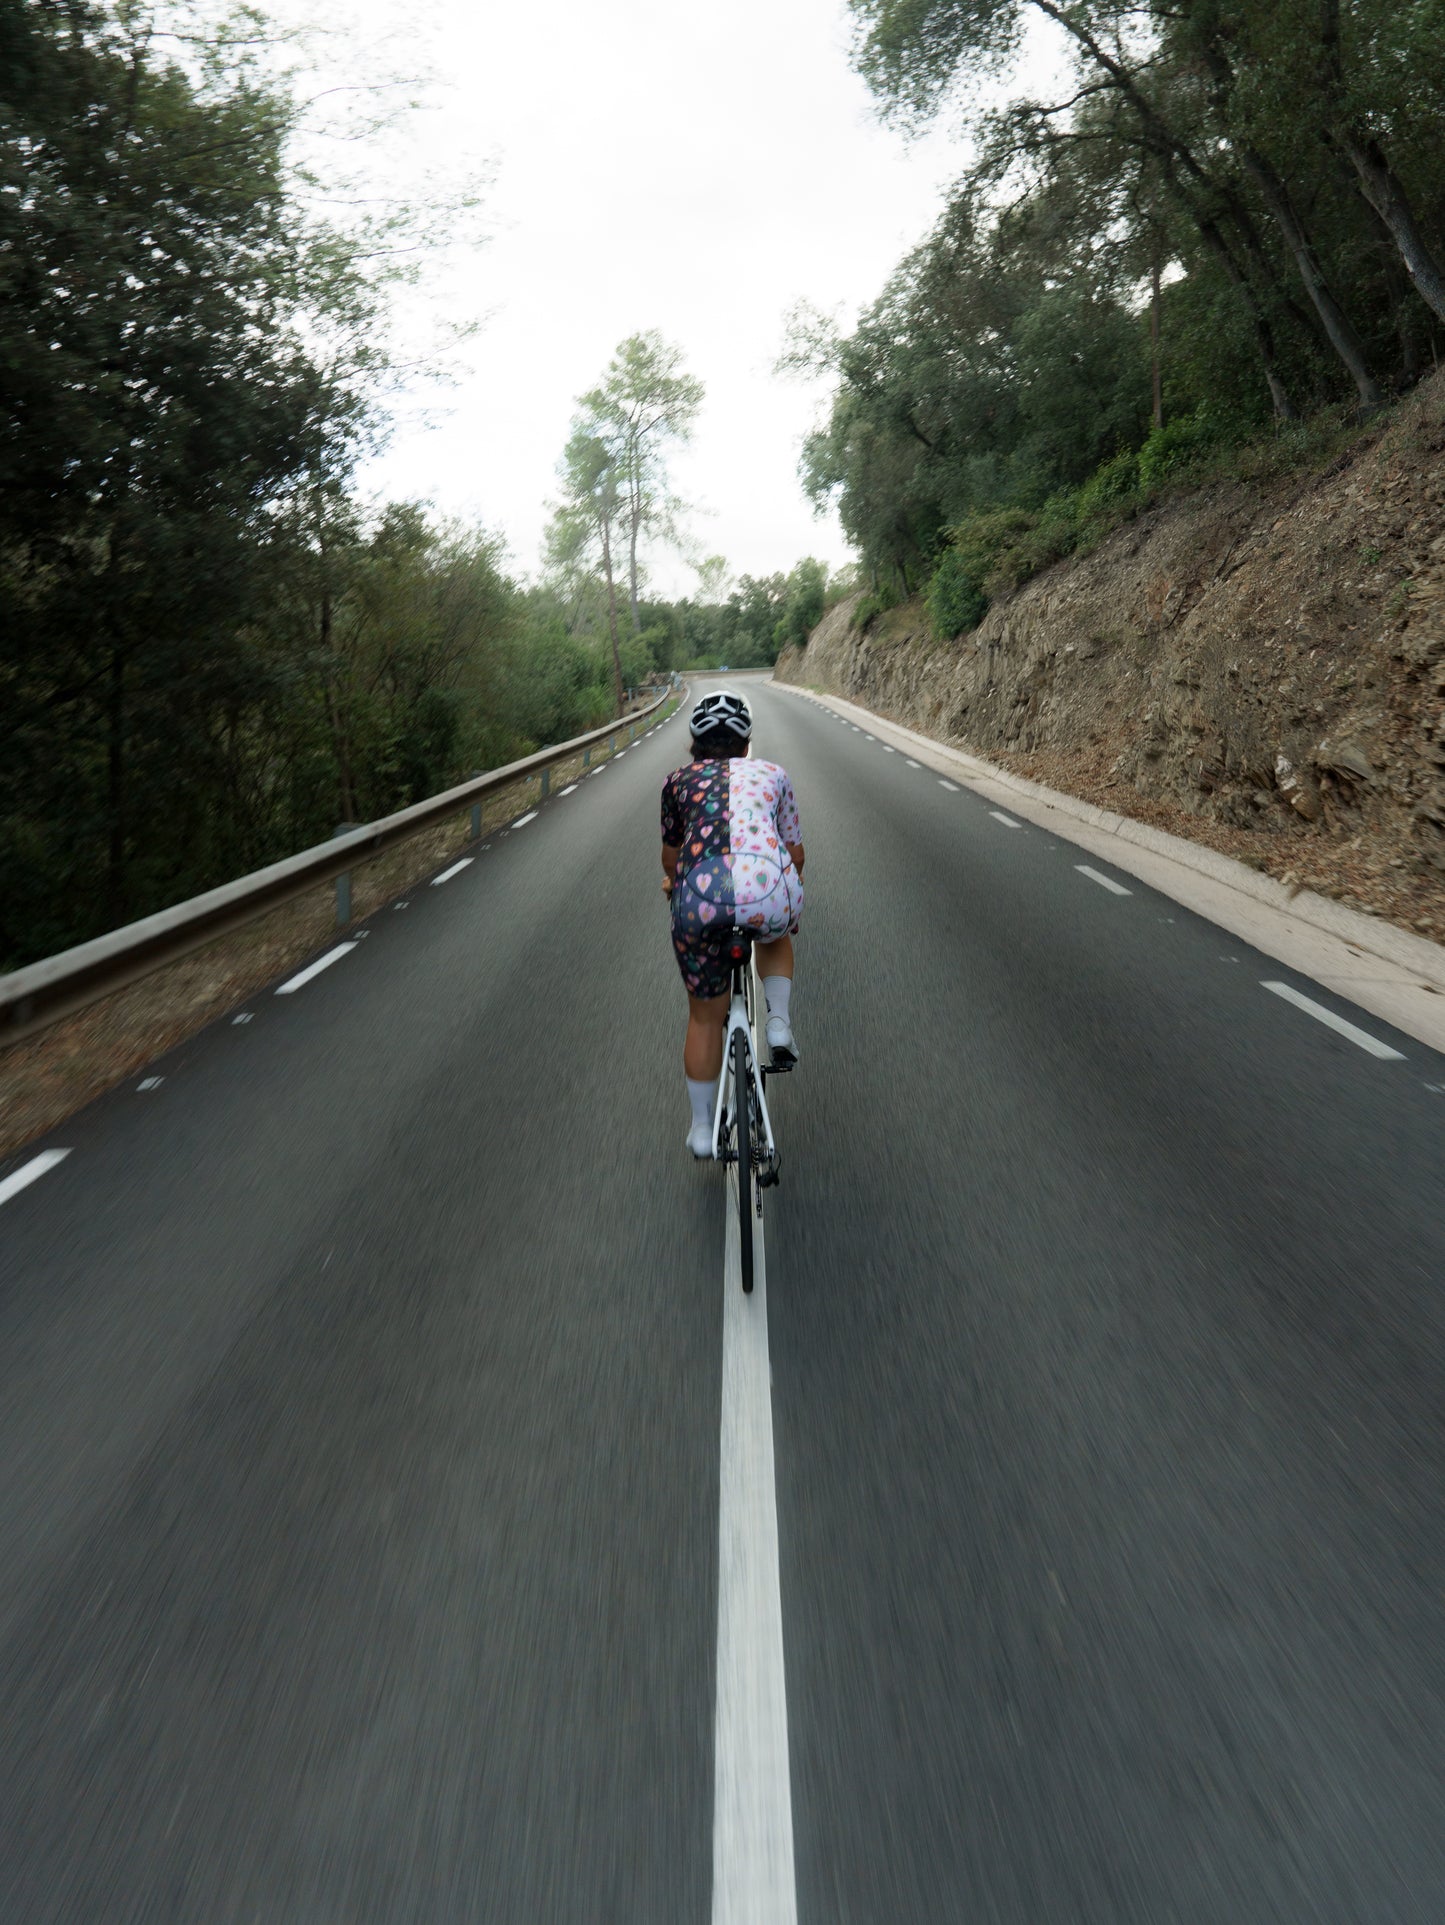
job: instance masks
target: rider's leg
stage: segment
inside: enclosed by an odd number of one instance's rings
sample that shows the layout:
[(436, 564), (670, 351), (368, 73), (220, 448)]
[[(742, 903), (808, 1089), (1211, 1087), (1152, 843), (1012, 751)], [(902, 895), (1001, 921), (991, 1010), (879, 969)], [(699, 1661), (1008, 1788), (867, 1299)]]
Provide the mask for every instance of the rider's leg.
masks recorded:
[(768, 1015), (788, 1021), (795, 959), (791, 935), (785, 934), (769, 943), (757, 943), (755, 951), (757, 972), (763, 987)]
[(789, 1068), (798, 1061), (797, 1044), (790, 1024), (790, 1006), (794, 965), (794, 955), (791, 936), (786, 934), (771, 942), (757, 945), (756, 964), (766, 1001), (767, 1014), (766, 1033), (775, 1068)]
[(689, 1018), (684, 1055), (685, 1074), (692, 1116), (687, 1145), (696, 1159), (705, 1158), (713, 1154), (713, 1132), (724, 1044), (724, 1035), (730, 999), (728, 995), (705, 999), (689, 995)]
[(728, 993), (718, 997), (705, 999), (689, 995), (689, 1015), (684, 1054), (685, 1075), (690, 1082), (715, 1082), (722, 1069), (724, 1037), (730, 999)]
[(794, 952), (791, 934), (785, 934), (777, 938), (766, 942), (759, 940), (755, 945), (757, 972), (765, 984), (770, 977), (781, 977), (791, 980), (794, 974)]

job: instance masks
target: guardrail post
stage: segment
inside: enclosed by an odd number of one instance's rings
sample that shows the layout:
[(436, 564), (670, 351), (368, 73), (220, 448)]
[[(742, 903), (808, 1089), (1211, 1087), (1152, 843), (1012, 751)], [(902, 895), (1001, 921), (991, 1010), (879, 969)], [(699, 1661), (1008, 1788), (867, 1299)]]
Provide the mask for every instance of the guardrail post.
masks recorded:
[[(337, 876), (334, 883), (335, 901), (335, 919), (337, 927), (346, 927), (352, 921), (351, 871), (346, 871)], [(358, 826), (351, 822), (343, 822), (337, 826), (333, 833), (336, 838)]]
[(545, 768), (541, 771), (540, 784), (540, 796), (545, 799), (550, 793), (550, 768)]
[(584, 768), (590, 767), (590, 759), (591, 751), (590, 746), (584, 750), (583, 763)]

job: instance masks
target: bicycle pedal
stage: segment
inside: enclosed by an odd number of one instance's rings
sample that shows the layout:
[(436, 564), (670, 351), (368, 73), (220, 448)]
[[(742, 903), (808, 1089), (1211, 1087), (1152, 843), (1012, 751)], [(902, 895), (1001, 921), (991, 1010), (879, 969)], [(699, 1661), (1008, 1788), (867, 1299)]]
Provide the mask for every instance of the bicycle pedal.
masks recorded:
[(792, 1072), (797, 1066), (797, 1058), (774, 1058), (769, 1064), (765, 1073), (772, 1075), (787, 1074)]

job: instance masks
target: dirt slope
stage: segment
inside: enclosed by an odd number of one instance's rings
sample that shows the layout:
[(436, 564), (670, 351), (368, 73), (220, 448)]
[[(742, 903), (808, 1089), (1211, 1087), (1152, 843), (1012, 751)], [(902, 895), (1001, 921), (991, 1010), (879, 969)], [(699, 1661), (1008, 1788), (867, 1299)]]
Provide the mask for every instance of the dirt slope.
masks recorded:
[(1275, 873), (1445, 940), (1445, 373), (1438, 375), (1326, 470), (1273, 483), (1220, 485), (1156, 506), (1116, 532), (1087, 558), (1059, 563), (992, 608), (976, 632), (946, 645), (934, 641), (916, 603), (855, 628), (856, 597), (830, 610), (803, 649), (784, 651), (776, 676), (825, 688), (1073, 794), (1192, 837)]

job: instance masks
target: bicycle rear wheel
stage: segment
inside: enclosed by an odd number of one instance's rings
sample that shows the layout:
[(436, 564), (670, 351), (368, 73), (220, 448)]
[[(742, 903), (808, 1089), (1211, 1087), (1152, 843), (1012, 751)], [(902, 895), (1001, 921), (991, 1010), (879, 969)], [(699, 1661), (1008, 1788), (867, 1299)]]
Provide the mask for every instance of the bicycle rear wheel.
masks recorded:
[(740, 1266), (743, 1292), (752, 1293), (754, 1279), (753, 1211), (752, 1204), (752, 1110), (746, 1042), (741, 1032), (735, 1031), (732, 1040), (732, 1070), (735, 1131)]

